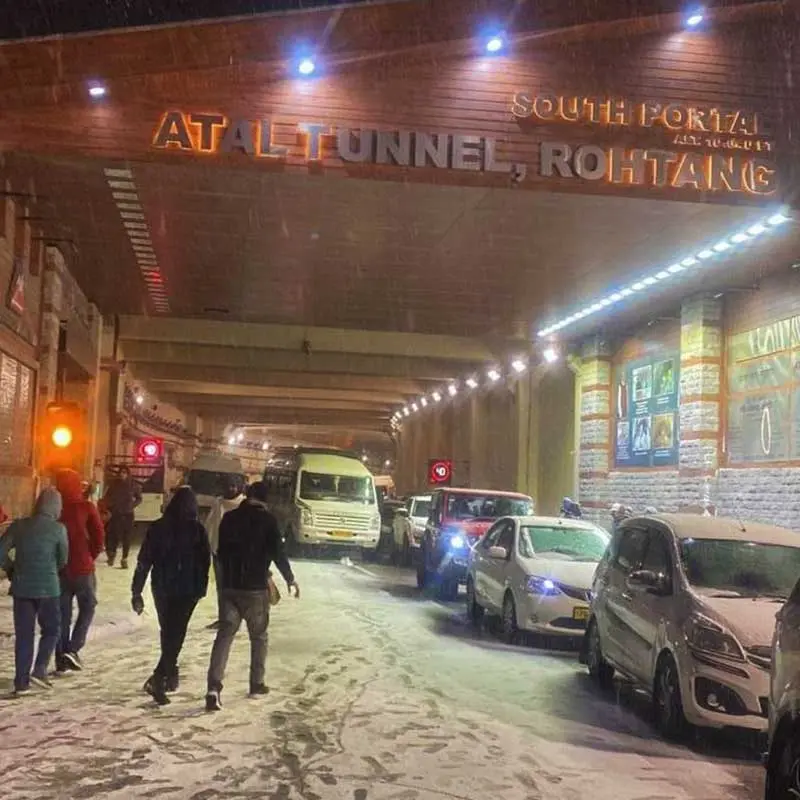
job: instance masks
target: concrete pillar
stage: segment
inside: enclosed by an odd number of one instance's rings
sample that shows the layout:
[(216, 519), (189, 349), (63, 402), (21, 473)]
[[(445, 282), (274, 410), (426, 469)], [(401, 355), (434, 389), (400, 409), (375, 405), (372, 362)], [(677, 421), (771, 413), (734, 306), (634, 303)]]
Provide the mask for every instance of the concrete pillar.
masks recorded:
[(89, 308), (89, 321), (91, 328), (91, 339), (94, 343), (96, 348), (96, 354), (94, 374), (90, 379), (87, 394), (87, 423), (88, 427), (86, 461), (86, 473), (94, 479), (98, 479), (97, 470), (102, 467), (102, 463), (105, 453), (100, 451), (98, 447), (98, 438), (99, 422), (102, 412), (101, 405), (102, 401), (101, 390), (101, 344), (103, 329), (103, 320), (98, 308), (92, 303)]
[(56, 398), (59, 378), (58, 373), (58, 351), (63, 294), (63, 284), (62, 275), (65, 268), (64, 257), (56, 247), (47, 247), (45, 252), (40, 339), (40, 364), (38, 380), (38, 393), (42, 410)]
[(682, 508), (701, 511), (708, 505), (710, 484), (720, 465), (721, 435), (721, 364), (723, 339), (722, 326), (722, 301), (707, 295), (700, 295), (684, 301), (681, 311), (681, 358), (679, 419), (680, 441), (679, 462)]
[[(579, 478), (578, 499), (588, 508), (606, 509), (609, 503), (608, 490), (611, 451), (610, 432), (611, 408), (611, 355), (609, 345), (598, 336), (586, 341), (582, 347), (579, 379), (580, 389), (580, 441), (578, 459)], [(580, 498), (591, 498), (584, 501)]]
[(539, 410), (540, 412), (538, 385), (539, 377), (537, 371), (532, 371), (518, 381), (515, 388), (516, 411), (517, 461), (515, 490), (532, 496), (536, 504), (536, 510), (539, 510), (538, 484), (539, 464)]

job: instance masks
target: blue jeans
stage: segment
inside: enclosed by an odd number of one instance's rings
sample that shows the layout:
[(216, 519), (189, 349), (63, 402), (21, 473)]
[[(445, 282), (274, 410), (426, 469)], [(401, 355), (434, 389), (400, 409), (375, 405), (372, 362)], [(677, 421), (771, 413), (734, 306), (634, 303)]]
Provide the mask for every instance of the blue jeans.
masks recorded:
[[(14, 596), (15, 653), (15, 689), (25, 689), (29, 687), (31, 674), (37, 677), (46, 677), (49, 665), (59, 637), (60, 629), (60, 598), (21, 598)], [(38, 649), (34, 663), (35, 626), (38, 619), (41, 632)]]
[[(61, 588), (62, 592), (60, 602), (61, 624), (61, 636), (56, 648), (57, 658), (66, 653), (78, 654), (85, 644), (88, 632), (94, 617), (97, 603), (96, 594), (96, 575), (92, 574), (71, 578), (61, 577)], [(74, 627), (72, 627), (73, 600), (77, 600), (78, 614)]]

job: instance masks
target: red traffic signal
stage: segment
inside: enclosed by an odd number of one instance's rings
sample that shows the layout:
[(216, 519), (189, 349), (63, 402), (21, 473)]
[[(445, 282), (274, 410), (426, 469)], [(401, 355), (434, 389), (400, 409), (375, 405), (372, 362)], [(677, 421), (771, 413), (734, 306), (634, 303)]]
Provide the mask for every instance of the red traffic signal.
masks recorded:
[(443, 459), (434, 459), (429, 462), (428, 473), (428, 481), (430, 485), (450, 485), (452, 478), (452, 461)]
[(139, 441), (137, 448), (137, 460), (142, 463), (151, 463), (159, 461), (163, 455), (163, 439), (147, 438)]

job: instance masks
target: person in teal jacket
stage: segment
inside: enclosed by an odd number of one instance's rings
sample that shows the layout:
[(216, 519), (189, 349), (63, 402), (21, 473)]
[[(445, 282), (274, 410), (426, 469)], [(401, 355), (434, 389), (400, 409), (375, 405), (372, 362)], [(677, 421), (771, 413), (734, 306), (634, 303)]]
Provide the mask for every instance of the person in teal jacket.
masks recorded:
[[(0, 564), (5, 564), (10, 551), (14, 551), (13, 589), (15, 640), (15, 690), (18, 695), (29, 691), (31, 682), (42, 688), (50, 688), (48, 668), (60, 634), (60, 598), (61, 592), (59, 573), (68, 561), (68, 541), (66, 528), (58, 521), (62, 510), (62, 498), (56, 489), (45, 488), (37, 500), (33, 516), (14, 521), (0, 541)], [(38, 619), (41, 633), (39, 644), (34, 663), (35, 626)]]

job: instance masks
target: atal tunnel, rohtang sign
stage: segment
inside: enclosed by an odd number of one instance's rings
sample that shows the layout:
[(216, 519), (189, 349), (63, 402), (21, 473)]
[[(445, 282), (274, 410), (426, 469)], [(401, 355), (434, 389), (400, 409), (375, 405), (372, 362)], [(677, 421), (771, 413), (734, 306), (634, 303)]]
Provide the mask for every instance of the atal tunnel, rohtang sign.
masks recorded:
[[(769, 197), (778, 190), (773, 141), (761, 115), (744, 111), (675, 104), (639, 103), (615, 98), (544, 95), (520, 92), (514, 94), (509, 111), (518, 126), (503, 145), (510, 153), (531, 134), (538, 140), (540, 178), (545, 181), (574, 180), (620, 187), (646, 187)], [(529, 175), (529, 164), (499, 158), (497, 138), (460, 133), (387, 130), (330, 125), (322, 122), (284, 122), (271, 118), (230, 118), (220, 113), (189, 113), (172, 109), (164, 113), (155, 130), (152, 143), (157, 149), (207, 154), (240, 153), (258, 160), (312, 163), (334, 158), (347, 165), (380, 165), (506, 174), (519, 184)], [(577, 145), (550, 139), (552, 128), (559, 125), (595, 129), (611, 144), (590, 142)], [(653, 140), (644, 147), (612, 141), (621, 137)], [(282, 131), (281, 144), (277, 143), (276, 129)], [(546, 127), (548, 139), (541, 136), (541, 128)]]

